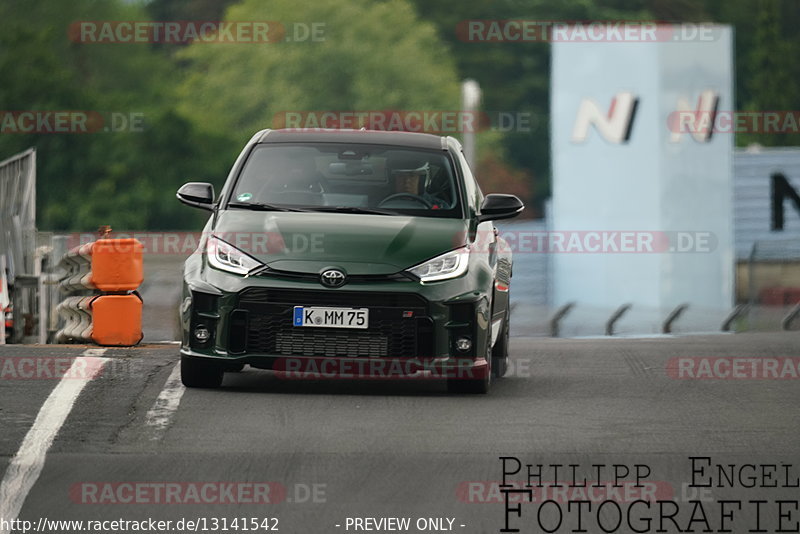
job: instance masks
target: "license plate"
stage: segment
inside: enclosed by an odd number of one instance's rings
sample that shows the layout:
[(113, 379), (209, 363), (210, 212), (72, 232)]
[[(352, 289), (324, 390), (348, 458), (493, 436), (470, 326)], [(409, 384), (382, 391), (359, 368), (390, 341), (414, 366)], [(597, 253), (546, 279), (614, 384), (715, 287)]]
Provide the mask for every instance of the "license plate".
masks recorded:
[(368, 329), (368, 318), (369, 310), (365, 308), (312, 307), (294, 306), (293, 326), (336, 328), (349, 328)]

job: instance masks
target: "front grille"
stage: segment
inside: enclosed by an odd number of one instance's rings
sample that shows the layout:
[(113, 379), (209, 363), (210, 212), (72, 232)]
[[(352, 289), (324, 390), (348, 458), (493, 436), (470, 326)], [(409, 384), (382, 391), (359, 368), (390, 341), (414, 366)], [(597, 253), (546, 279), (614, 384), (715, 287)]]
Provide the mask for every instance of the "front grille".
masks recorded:
[[(413, 276), (401, 271), (398, 273), (373, 275), (353, 275), (351, 274), (347, 276), (347, 283), (368, 283), (385, 282), (389, 281), (394, 282), (411, 282), (416, 280)], [(290, 280), (298, 280), (319, 282), (320, 278), (320, 273), (302, 273), (291, 271), (287, 271), (272, 269), (268, 268), (256, 275), (261, 278), (278, 278)]]
[(284, 332), (277, 332), (276, 341), (277, 353), (282, 354), (288, 354), (338, 356), (344, 357), (351, 356), (381, 356), (388, 353), (388, 337), (383, 335), (370, 335), (354, 336), (347, 334), (338, 334), (330, 335), (320, 332)]
[[(328, 291), (277, 290), (251, 287), (240, 294), (239, 309), (247, 313), (246, 352), (293, 356), (346, 357), (426, 357), (432, 353), (433, 335), (432, 321), (427, 317), (427, 302), (416, 294)], [(324, 306), (365, 307), (370, 309), (369, 329), (349, 329), (297, 327), (292, 325), (293, 309), (295, 305), (304, 306)], [(402, 312), (412, 312), (413, 317), (404, 317)]]

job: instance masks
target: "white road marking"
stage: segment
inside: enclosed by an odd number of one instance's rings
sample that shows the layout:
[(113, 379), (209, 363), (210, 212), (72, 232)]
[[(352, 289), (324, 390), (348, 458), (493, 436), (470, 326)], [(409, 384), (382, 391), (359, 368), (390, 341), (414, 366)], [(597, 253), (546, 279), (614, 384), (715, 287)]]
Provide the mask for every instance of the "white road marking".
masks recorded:
[(99, 357), (103, 355), (107, 350), (106, 348), (87, 348), (80, 356), (87, 357)]
[[(82, 390), (102, 368), (109, 359), (100, 357), (107, 349), (92, 348), (86, 350), (74, 360), (69, 370), (52, 391), (42, 406), (34, 423), (26, 435), (19, 449), (9, 464), (4, 477), (0, 483), (0, 518), (8, 521), (17, 518), (27, 496), (40, 475), (46, 459), (46, 454), (59, 430), (65, 421)], [(10, 530), (0, 529), (0, 534), (9, 534)], [(87, 368), (93, 371), (85, 377)]]
[(145, 424), (153, 430), (150, 440), (158, 440), (169, 425), (174, 414), (178, 408), (185, 389), (181, 381), (180, 374), (180, 363), (176, 364), (167, 380), (165, 385), (152, 407), (146, 415)]

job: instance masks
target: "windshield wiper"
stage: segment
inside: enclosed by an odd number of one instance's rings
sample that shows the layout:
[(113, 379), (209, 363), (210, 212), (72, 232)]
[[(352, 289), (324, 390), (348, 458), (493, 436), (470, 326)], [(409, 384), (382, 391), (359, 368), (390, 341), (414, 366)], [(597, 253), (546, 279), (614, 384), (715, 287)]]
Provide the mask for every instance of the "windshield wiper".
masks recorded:
[(229, 207), (254, 210), (257, 211), (270, 211), (293, 212), (304, 212), (309, 211), (304, 209), (263, 203), (237, 202), (230, 202), (226, 205)]
[(324, 206), (322, 207), (314, 207), (313, 211), (330, 212), (351, 213), (383, 215), (395, 215), (395, 213), (389, 211), (376, 209), (351, 206)]

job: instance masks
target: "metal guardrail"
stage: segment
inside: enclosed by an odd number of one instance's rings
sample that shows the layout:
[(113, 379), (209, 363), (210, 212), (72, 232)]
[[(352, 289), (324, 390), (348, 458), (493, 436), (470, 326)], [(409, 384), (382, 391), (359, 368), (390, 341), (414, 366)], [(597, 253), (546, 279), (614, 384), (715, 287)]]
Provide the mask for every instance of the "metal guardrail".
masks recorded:
[(570, 302), (560, 307), (552, 317), (550, 320), (550, 333), (551, 337), (558, 337), (560, 330), (560, 322), (569, 312), (573, 308), (575, 304), (574, 302)]
[[(662, 334), (675, 334), (675, 324), (683, 318), (686, 323), (681, 329), (681, 333), (721, 331), (722, 332), (772, 332), (798, 330), (800, 326), (800, 302), (788, 307), (752, 306), (746, 304), (737, 305), (722, 318), (723, 310), (705, 310), (699, 309), (692, 315), (687, 314), (691, 306), (685, 303), (676, 306), (660, 322), (653, 317), (656, 309), (637, 308), (630, 303), (624, 303), (612, 311), (602, 310), (573, 301), (565, 304), (556, 309), (541, 326), (542, 330), (528, 331), (525, 335), (561, 337), (565, 320), (579, 311), (578, 317), (573, 318), (570, 330), (572, 336), (617, 336), (616, 326), (623, 316), (628, 317), (630, 323), (639, 325), (641, 332), (645, 332), (648, 328), (659, 329)], [(714, 317), (718, 312), (721, 318), (716, 327), (712, 326)], [(698, 316), (704, 316), (702, 326), (692, 329), (697, 324)], [(743, 322), (737, 324), (737, 319)]]
[(732, 324), (736, 319), (745, 314), (750, 310), (750, 306), (746, 304), (740, 304), (735, 307), (728, 315), (723, 322), (721, 326), (721, 331), (726, 332), (730, 331)]
[(667, 334), (672, 333), (672, 325), (689, 306), (688, 304), (682, 304), (678, 306), (667, 316), (662, 325), (662, 333)]
[(792, 324), (795, 319), (800, 315), (800, 302), (793, 307), (787, 315), (783, 318), (781, 322), (781, 326), (783, 330), (791, 330)]
[(606, 323), (605, 328), (605, 335), (610, 336), (614, 335), (614, 326), (617, 321), (632, 307), (632, 304), (623, 304), (611, 315)]
[[(9, 340), (13, 342), (21, 342), (25, 336), (26, 316), (31, 322), (40, 312), (42, 303), (40, 299), (44, 291), (42, 285), (40, 265), (37, 261), (36, 197), (36, 150), (32, 148), (0, 162), (0, 254), (4, 267), (0, 275), (5, 280), (12, 309), (13, 330)], [(38, 338), (41, 343), (46, 342), (46, 326), (39, 320)], [(1, 335), (0, 344), (5, 342), (5, 335)]]

